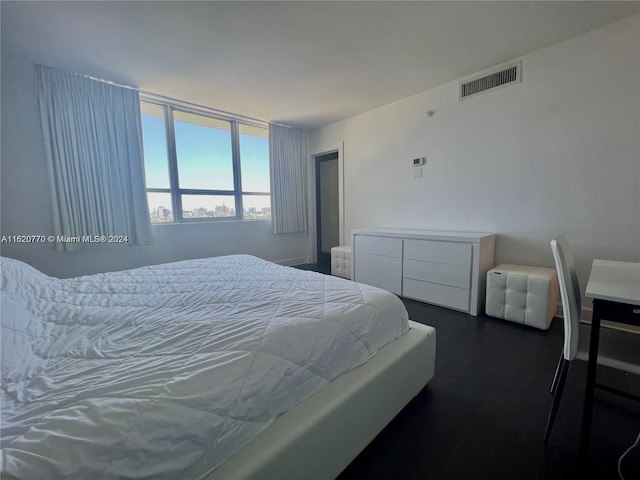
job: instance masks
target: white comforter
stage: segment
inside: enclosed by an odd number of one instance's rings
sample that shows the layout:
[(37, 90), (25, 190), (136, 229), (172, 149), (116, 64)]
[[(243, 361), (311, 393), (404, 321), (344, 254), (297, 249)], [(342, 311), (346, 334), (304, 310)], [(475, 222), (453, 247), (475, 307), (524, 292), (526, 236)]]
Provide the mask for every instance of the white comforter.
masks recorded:
[(142, 478), (188, 479), (202, 476), (233, 454), (277, 417), (317, 391), (340, 374), (366, 361), (382, 346), (408, 330), (407, 312), (397, 297), (379, 289), (333, 277), (280, 266), (250, 256), (241, 255), (180, 262), (63, 280), (48, 277), (23, 263), (2, 258), (2, 434), (1, 478), (48, 479), (62, 478), (81, 479)]

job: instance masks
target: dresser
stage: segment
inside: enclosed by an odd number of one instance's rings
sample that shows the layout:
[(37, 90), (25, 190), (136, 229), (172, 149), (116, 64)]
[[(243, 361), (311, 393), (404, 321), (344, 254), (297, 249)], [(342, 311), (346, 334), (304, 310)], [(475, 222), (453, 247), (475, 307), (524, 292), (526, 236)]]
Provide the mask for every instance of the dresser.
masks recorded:
[(401, 296), (458, 310), (476, 316), (484, 311), (486, 272), (494, 266), (495, 234), (475, 232), (433, 231), (420, 230), (376, 229), (376, 230), (352, 230), (352, 269), (354, 281), (382, 288)]

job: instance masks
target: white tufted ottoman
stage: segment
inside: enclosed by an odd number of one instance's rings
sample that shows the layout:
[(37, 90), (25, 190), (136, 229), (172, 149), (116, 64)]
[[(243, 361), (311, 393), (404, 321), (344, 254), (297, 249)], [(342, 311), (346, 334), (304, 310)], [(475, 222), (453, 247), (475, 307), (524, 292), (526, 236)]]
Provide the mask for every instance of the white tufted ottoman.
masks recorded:
[(506, 264), (501, 264), (487, 272), (486, 315), (504, 319), (542, 329), (547, 331), (557, 310), (559, 295), (559, 286), (557, 274), (555, 269)]
[(331, 274), (335, 276), (351, 279), (351, 246), (338, 246), (331, 248)]

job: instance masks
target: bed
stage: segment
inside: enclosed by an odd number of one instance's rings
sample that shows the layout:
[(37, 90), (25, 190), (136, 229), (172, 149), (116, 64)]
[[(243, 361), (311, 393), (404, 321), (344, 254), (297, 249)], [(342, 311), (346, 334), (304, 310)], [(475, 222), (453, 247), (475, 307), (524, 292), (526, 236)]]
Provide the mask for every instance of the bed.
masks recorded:
[(410, 321), (400, 300), (389, 292), (343, 279), (281, 266), (245, 254), (185, 261), (67, 279), (51, 278), (17, 260), (2, 258), (2, 431), (1, 478), (165, 478), (169, 479), (290, 478), (334, 478), (433, 377), (435, 358), (435, 329)]

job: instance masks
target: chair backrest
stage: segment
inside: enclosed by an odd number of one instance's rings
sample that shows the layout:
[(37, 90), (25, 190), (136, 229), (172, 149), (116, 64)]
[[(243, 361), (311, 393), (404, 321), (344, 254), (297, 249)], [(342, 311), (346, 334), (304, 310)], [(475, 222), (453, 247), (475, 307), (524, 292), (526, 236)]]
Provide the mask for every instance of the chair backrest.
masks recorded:
[(555, 238), (550, 242), (558, 275), (564, 319), (564, 347), (563, 354), (565, 359), (570, 360), (574, 360), (577, 354), (579, 338), (579, 325), (581, 309), (581, 295), (573, 257), (570, 247), (565, 237), (561, 235)]

